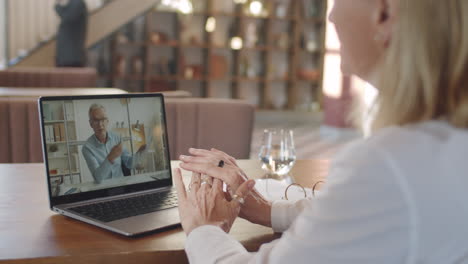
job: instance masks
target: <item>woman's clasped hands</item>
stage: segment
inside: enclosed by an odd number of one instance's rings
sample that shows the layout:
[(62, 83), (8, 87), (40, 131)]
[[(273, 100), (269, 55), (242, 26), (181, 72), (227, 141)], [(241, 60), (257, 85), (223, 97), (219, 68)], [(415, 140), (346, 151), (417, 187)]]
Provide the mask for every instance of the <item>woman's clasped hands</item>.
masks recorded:
[[(187, 190), (182, 180), (181, 169), (175, 169), (175, 183), (177, 188), (179, 203), (179, 210), (182, 226), (187, 235), (194, 229), (200, 226), (207, 225), (213, 225), (218, 226), (226, 232), (229, 232), (235, 219), (239, 216), (251, 222), (267, 226), (271, 226), (271, 202), (267, 201), (260, 193), (253, 188), (255, 184), (255, 180), (249, 180), (243, 171), (238, 167), (235, 159), (224, 152), (215, 149), (207, 150), (190, 148), (189, 152), (191, 156), (180, 155), (181, 162), (180, 167), (185, 170), (192, 172), (192, 178)], [(223, 183), (227, 185), (223, 189)]]

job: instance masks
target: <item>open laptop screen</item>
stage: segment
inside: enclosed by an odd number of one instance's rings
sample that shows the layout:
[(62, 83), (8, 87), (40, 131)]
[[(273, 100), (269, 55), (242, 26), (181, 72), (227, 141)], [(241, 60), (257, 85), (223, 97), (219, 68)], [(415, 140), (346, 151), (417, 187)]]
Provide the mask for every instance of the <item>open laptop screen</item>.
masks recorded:
[(128, 94), (124, 95), (57, 97), (44, 97), (40, 99), (40, 109), (42, 122), (44, 154), (48, 177), (49, 194), (54, 204), (84, 200), (92, 198), (109, 196), (136, 191), (171, 185), (170, 161), (167, 143), (163, 96), (156, 94)]

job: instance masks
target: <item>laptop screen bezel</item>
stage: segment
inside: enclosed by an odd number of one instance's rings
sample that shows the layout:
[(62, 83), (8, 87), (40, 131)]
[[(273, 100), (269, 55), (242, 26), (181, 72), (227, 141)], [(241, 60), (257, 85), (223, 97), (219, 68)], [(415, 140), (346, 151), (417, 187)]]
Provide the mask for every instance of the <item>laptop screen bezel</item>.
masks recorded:
[[(133, 93), (131, 94), (94, 95), (66, 96), (50, 96), (40, 97), (38, 100), (39, 115), (43, 156), (45, 166), (50, 208), (52, 209), (54, 206), (84, 201), (93, 199), (110, 197), (122, 194), (127, 194), (136, 192), (156, 189), (166, 187), (173, 187), (172, 176), (172, 171), (170, 163), (170, 154), (167, 129), (167, 122), (165, 108), (164, 96), (159, 93)], [(45, 141), (45, 134), (43, 112), (43, 102), (79, 100), (96, 99), (113, 99), (136, 98), (147, 98), (149, 97), (156, 97), (161, 99), (162, 120), (162, 124), (164, 124), (164, 135), (163, 139), (166, 146), (166, 155), (169, 168), (169, 178), (160, 180), (128, 185), (85, 192), (60, 196), (52, 196), (52, 189), (49, 172), (49, 163), (47, 157), (47, 145)]]

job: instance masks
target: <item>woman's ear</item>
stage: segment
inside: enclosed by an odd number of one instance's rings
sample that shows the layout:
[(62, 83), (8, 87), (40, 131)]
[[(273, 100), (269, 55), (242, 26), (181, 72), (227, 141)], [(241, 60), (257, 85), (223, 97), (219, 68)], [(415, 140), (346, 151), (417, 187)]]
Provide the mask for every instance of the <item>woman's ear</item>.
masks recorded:
[(374, 39), (378, 44), (384, 48), (388, 47), (391, 41), (394, 28), (398, 15), (399, 2), (402, 0), (376, 0), (377, 4), (374, 15), (375, 32)]

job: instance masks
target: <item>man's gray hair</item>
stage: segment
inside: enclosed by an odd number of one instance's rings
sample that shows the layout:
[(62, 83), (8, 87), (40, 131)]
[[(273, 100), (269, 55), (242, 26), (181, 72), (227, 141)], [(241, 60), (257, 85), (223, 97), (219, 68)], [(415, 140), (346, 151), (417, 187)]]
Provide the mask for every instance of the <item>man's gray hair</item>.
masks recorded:
[(106, 110), (104, 106), (100, 104), (95, 103), (91, 105), (89, 109), (88, 116), (89, 114), (89, 118), (91, 121), (91, 116), (92, 112), (98, 109), (103, 109), (104, 111)]

